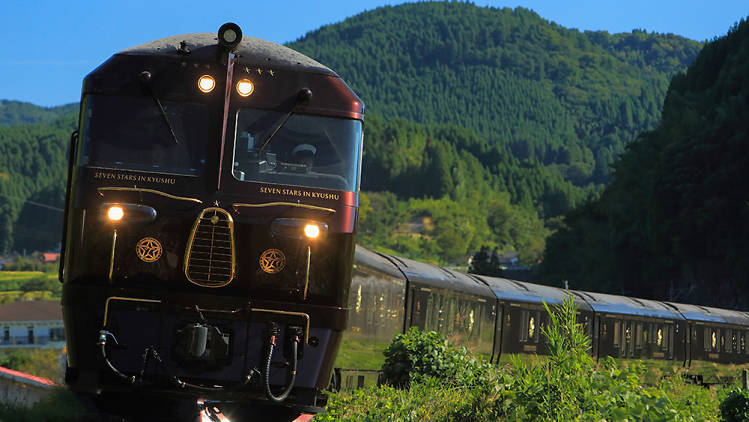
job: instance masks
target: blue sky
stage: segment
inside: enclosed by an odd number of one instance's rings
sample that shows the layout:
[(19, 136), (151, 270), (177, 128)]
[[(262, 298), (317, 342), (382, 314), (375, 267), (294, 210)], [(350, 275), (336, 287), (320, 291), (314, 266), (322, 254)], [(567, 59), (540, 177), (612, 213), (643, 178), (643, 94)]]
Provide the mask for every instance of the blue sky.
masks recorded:
[[(0, 98), (23, 101), (45, 106), (53, 106), (79, 101), (81, 78), (116, 51), (151, 40), (171, 35), (195, 32), (215, 32), (222, 23), (232, 21), (239, 24), (245, 34), (281, 43), (291, 41), (324, 25), (338, 22), (350, 16), (384, 5), (403, 3), (377, 0), (346, 1), (285, 0), (217, 1), (183, 1), (179, 2), (92, 0), (4, 0), (0, 23), (0, 41), (4, 47), (0, 60)], [(498, 7), (523, 7), (535, 10), (541, 16), (566, 27), (584, 30), (604, 30), (613, 33), (644, 29), (650, 32), (673, 33), (697, 40), (708, 40), (725, 34), (733, 24), (749, 14), (749, 2), (745, 0), (526, 0), (498, 1), (474, 1), (476, 5)]]

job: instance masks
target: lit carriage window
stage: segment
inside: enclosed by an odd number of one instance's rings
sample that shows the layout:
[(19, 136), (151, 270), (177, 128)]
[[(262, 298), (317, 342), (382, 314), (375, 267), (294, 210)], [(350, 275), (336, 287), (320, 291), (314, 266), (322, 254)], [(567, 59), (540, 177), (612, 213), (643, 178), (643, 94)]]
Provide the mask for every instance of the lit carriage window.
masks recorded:
[(656, 342), (657, 346), (661, 347), (663, 343), (663, 329), (659, 326), (657, 330), (656, 337)]
[(722, 333), (721, 332), (720, 339), (720, 348), (722, 352), (724, 352), (726, 351), (725, 342), (725, 335)]
[(535, 315), (529, 317), (528, 328), (528, 338), (535, 340), (536, 330), (536, 322)]
[(717, 351), (717, 346), (718, 342), (717, 341), (717, 334), (715, 329), (712, 329), (711, 332), (711, 350), (713, 351)]

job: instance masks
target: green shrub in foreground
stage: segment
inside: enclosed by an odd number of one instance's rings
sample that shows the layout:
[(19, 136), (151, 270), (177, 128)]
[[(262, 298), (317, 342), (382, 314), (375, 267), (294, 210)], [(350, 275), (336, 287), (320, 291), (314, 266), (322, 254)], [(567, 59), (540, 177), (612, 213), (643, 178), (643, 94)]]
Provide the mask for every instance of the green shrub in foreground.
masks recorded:
[(382, 369), (385, 382), (390, 385), (397, 387), (408, 387), (411, 381), (431, 377), (445, 381), (449, 381), (456, 385), (473, 385), (486, 371), (489, 365), (479, 361), (468, 353), (465, 348), (458, 348), (449, 344), (441, 333), (421, 331), (413, 326), (406, 334), (397, 334), (392, 342), (383, 353), (386, 359)]

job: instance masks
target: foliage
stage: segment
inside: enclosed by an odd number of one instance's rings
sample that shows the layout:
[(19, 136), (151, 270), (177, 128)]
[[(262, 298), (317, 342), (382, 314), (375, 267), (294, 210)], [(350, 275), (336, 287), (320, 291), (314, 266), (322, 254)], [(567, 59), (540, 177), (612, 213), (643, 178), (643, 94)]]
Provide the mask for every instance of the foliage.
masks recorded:
[(18, 257), (12, 262), (8, 263), (3, 266), (3, 271), (17, 271), (21, 272), (25, 271), (44, 272), (50, 273), (58, 271), (58, 263), (46, 263), (42, 262), (38, 254), (34, 254), (31, 258)]
[[(606, 182), (609, 165), (638, 132), (654, 127), (660, 117), (660, 106), (665, 95), (669, 77), (689, 64), (696, 56), (700, 44), (682, 37), (636, 31), (624, 34), (570, 30), (548, 21), (527, 9), (499, 9), (458, 2), (424, 2), (375, 9), (311, 32), (289, 46), (335, 69), (366, 102), (368, 112), (389, 119), (401, 118), (428, 125), (445, 122), (475, 131), (501, 152), (556, 168), (569, 180), (579, 185)], [(401, 160), (415, 159), (407, 153)]]
[(720, 404), (720, 412), (722, 420), (728, 422), (744, 422), (749, 421), (749, 391), (738, 388), (737, 389), (731, 390), (725, 399)]
[(421, 331), (413, 326), (406, 334), (397, 334), (392, 343), (384, 350), (385, 362), (382, 367), (384, 379), (386, 383), (399, 388), (408, 387), (412, 381), (419, 381), (428, 378), (436, 378), (443, 381), (449, 380), (458, 385), (470, 385), (478, 381), (487, 366), (470, 355), (465, 348), (458, 348), (451, 346), (441, 334), (433, 331), (427, 332)]
[(16, 370), (52, 380), (56, 382), (62, 382), (63, 374), (59, 363), (60, 351), (51, 349), (16, 349), (3, 352), (0, 356), (0, 366)]
[[(577, 421), (634, 420), (682, 421), (715, 420), (718, 414), (717, 399), (725, 394), (684, 383), (680, 377), (661, 378), (652, 385), (641, 384), (646, 371), (644, 364), (634, 362), (620, 369), (611, 357), (596, 365), (588, 354), (590, 343), (576, 317), (577, 311), (571, 296), (557, 309), (547, 309), (551, 316), (549, 326), (542, 331), (551, 351), (551, 355), (528, 359), (515, 358), (509, 366), (498, 367), (486, 364), (462, 364), (464, 373), (456, 377), (452, 367), (454, 347), (446, 344), (441, 336), (435, 333), (420, 333), (413, 328), (406, 334), (397, 336), (388, 352), (389, 357), (382, 371), (389, 370), (391, 383), (411, 387), (395, 388), (387, 385), (352, 392), (331, 395), (326, 411), (315, 418), (324, 421), (342, 420), (371, 421), (379, 420), (482, 421), (510, 420), (519, 421)], [(408, 374), (409, 369), (417, 375)]]
[(612, 182), (601, 195), (566, 216), (563, 227), (548, 241), (542, 273), (547, 281), (573, 280), (577, 289), (591, 289), (654, 298), (668, 297), (672, 300), (724, 307), (746, 308), (749, 304), (749, 262), (745, 258), (749, 253), (749, 203), (746, 196), (749, 178), (749, 65), (749, 22), (741, 21), (725, 36), (706, 45), (692, 66), (672, 79), (663, 107), (663, 120), (655, 130), (643, 133), (626, 151), (615, 165)]
[(71, 391), (61, 388), (57, 388), (44, 397), (30, 408), (27, 408), (15, 403), (0, 403), (0, 422), (36, 422), (43, 421), (47, 422), (84, 421), (90, 421), (102, 419), (87, 415), (86, 410)]
[(502, 277), (502, 271), (496, 250), (490, 251), (488, 247), (484, 246), (472, 256), (468, 272), (470, 273), (495, 277)]
[(15, 250), (44, 250), (53, 248), (59, 244), (62, 225), (62, 213), (67, 175), (68, 141), (75, 124), (75, 116), (71, 114), (48, 123), (24, 124), (5, 127), (0, 125), (0, 254)]

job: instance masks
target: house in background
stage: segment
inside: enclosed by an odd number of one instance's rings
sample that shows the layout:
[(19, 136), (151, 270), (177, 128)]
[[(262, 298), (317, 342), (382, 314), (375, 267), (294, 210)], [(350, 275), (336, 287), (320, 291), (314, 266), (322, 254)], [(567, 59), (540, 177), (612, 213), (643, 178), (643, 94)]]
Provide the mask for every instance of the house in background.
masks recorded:
[(46, 252), (42, 254), (42, 262), (45, 263), (53, 263), (58, 261), (59, 259), (60, 253), (58, 252)]
[(65, 345), (64, 328), (60, 303), (55, 301), (32, 301), (28, 302), (16, 302), (0, 305), (0, 349), (19, 348), (30, 348), (28, 347), (62, 349)]

